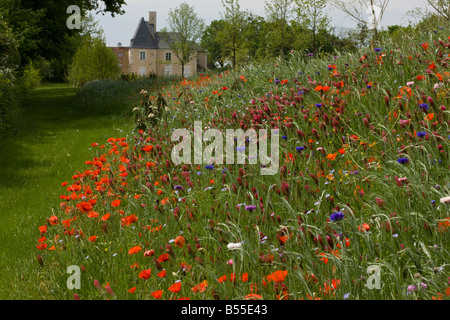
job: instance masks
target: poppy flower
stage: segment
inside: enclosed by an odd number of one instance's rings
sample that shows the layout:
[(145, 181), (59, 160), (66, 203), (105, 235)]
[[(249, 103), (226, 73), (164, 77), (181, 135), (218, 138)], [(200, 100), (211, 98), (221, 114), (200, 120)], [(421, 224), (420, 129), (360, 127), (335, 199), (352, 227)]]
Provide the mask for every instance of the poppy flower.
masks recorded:
[(268, 276), (267, 277), (268, 280), (271, 280), (275, 282), (280, 283), (284, 282), (285, 279), (288, 273), (288, 271), (286, 270), (279, 270), (272, 273)]
[(97, 240), (97, 236), (95, 235), (92, 236), (88, 238), (90, 240), (88, 241), (95, 242)]
[(205, 291), (207, 286), (208, 286), (207, 284), (207, 280), (204, 280), (204, 281), (191, 288), (191, 292), (192, 291), (195, 293), (201, 292), (200, 293)]
[(153, 148), (153, 147), (152, 145), (148, 145), (147, 146), (146, 145), (143, 149), (141, 149), (147, 153), (151, 152)]
[(142, 279), (146, 279), (150, 278), (151, 274), (151, 269), (144, 269), (146, 270), (142, 270), (138, 276), (138, 277)]
[(138, 253), (141, 250), (143, 249), (139, 246), (133, 246), (135, 247), (130, 248), (128, 252), (129, 256), (130, 255)]
[(165, 277), (167, 273), (166, 270), (164, 270), (160, 271), (157, 275), (157, 277), (162, 278), (164, 278)]
[(151, 293), (151, 295), (156, 299), (161, 299), (163, 291), (164, 290), (157, 290)]
[(246, 300), (261, 300), (263, 299), (262, 296), (254, 293), (251, 293), (247, 295), (243, 298)]
[(134, 293), (136, 291), (136, 287), (133, 287), (127, 290), (129, 293)]
[(177, 281), (168, 288), (168, 290), (174, 293), (178, 293), (181, 289), (181, 285), (182, 285), (180, 280)]
[(120, 199), (115, 199), (117, 200), (114, 200), (111, 202), (111, 206), (116, 207), (118, 207), (120, 205), (121, 201)]
[(174, 244), (180, 248), (184, 247), (185, 241), (184, 237), (180, 235), (181, 236), (176, 237), (174, 241)]

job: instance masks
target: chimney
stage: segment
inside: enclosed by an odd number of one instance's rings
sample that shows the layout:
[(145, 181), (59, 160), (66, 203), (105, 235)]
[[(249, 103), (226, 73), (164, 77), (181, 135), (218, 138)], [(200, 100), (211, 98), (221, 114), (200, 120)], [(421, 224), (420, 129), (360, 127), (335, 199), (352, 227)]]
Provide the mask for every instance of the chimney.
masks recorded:
[(156, 21), (157, 23), (156, 18), (157, 12), (153, 11), (149, 11), (149, 22), (148, 20), (149, 25), (154, 27), (155, 32), (157, 31), (156, 28)]

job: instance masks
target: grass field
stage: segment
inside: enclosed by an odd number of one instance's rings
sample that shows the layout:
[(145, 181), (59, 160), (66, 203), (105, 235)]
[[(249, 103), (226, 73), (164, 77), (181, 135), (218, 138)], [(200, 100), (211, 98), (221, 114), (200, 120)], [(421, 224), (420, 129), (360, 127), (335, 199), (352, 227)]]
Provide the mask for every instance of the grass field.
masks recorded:
[(7, 244), (1, 248), (0, 271), (0, 299), (43, 299), (52, 295), (42, 287), (40, 280), (41, 269), (36, 265), (35, 238), (35, 231), (43, 216), (50, 214), (55, 200), (59, 197), (57, 186), (61, 183), (61, 177), (71, 177), (86, 160), (91, 157), (91, 142), (107, 140), (110, 136), (116, 136), (129, 131), (133, 121), (116, 114), (97, 116), (93, 114), (79, 112), (72, 101), (77, 90), (66, 84), (54, 84), (42, 86), (33, 90), (25, 101), (24, 123), (19, 135), (1, 142), (0, 147), (0, 209), (2, 222), (0, 228), (1, 242)]
[[(2, 241), (8, 244), (2, 252), (2, 296), (9, 298), (48, 299), (164, 299), (221, 300), (260, 299), (279, 300), (318, 299), (368, 299), (372, 300), (447, 299), (450, 295), (450, 211), (449, 157), (450, 133), (450, 30), (443, 29), (406, 35), (395, 42), (387, 39), (376, 48), (326, 57), (316, 57), (297, 52), (263, 65), (250, 64), (239, 70), (212, 75), (208, 74), (155, 87), (135, 88), (141, 104), (128, 106), (141, 116), (141, 130), (135, 130), (132, 117), (120, 115), (96, 115), (84, 107), (81, 113), (69, 101), (75, 90), (62, 86), (40, 87), (28, 98), (25, 129), (20, 136), (1, 143), (1, 183)], [(270, 139), (279, 134), (279, 169), (275, 175), (261, 175), (261, 163), (252, 164), (248, 156), (244, 164), (195, 162), (174, 165), (172, 133), (176, 129), (185, 129), (192, 134), (195, 121), (202, 121), (202, 129), (268, 129)], [(68, 267), (79, 268), (80, 287), (68, 287)], [(95, 111), (106, 110), (102, 103), (96, 103)], [(240, 151), (250, 149), (250, 137)], [(211, 154), (203, 153), (204, 160), (211, 160)], [(117, 84), (106, 83), (104, 87), (115, 88)]]

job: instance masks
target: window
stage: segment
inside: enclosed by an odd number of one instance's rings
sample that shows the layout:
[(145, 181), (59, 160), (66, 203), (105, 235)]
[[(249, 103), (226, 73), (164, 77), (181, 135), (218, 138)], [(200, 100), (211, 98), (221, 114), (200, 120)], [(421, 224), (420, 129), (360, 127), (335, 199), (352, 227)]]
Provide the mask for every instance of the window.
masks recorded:
[(145, 60), (146, 58), (146, 52), (144, 51), (140, 51), (140, 60)]
[(122, 55), (124, 54), (120, 53), (119, 52), (118, 57), (122, 57)]
[(168, 52), (166, 54), (166, 61), (171, 61), (171, 54), (172, 53)]

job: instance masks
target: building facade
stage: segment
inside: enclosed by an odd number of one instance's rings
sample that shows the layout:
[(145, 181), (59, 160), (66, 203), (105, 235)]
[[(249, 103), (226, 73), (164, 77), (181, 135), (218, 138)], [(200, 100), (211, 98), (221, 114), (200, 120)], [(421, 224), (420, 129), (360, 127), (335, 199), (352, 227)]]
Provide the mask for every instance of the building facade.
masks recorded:
[[(118, 59), (122, 74), (134, 74), (142, 76), (155, 75), (159, 76), (182, 75), (182, 67), (175, 53), (170, 48), (167, 42), (157, 30), (157, 13), (152, 10), (149, 14), (148, 22), (142, 17), (140, 21), (128, 48), (120, 45), (112, 48)], [(190, 61), (184, 65), (184, 76), (187, 77), (194, 75), (195, 73), (205, 71), (207, 64), (207, 53), (199, 47), (191, 53)], [(168, 38), (177, 36), (172, 33)]]

